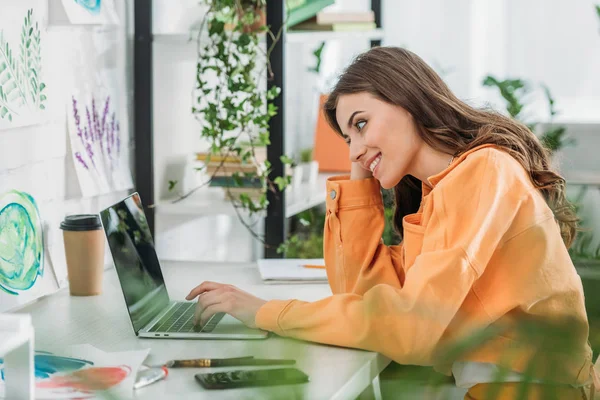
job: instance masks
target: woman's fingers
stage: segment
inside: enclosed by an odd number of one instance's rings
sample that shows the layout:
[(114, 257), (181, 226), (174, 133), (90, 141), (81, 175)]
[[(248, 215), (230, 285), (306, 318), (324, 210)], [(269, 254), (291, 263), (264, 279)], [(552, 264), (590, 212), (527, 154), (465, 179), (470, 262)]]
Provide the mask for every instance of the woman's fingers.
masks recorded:
[(222, 284), (214, 282), (209, 281), (205, 281), (190, 291), (190, 293), (186, 296), (186, 300), (191, 300), (203, 293), (208, 291), (215, 290), (222, 286), (227, 286)]
[(260, 307), (264, 305), (266, 301), (245, 292), (231, 285), (206, 281), (194, 288), (185, 299), (190, 300), (198, 297), (198, 303), (195, 310), (194, 317), (194, 324), (203, 326), (213, 315), (219, 312), (227, 313), (252, 328), (256, 328), (256, 315)]
[(208, 292), (204, 292), (199, 296), (194, 315), (194, 324), (197, 325), (200, 321), (200, 317), (203, 311), (210, 306), (217, 304), (223, 301), (225, 294), (223, 288), (219, 288)]
[(204, 326), (210, 319), (214, 315), (221, 312), (227, 313), (230, 308), (227, 301), (222, 303), (217, 303), (209, 306), (201, 312), (200, 321), (200, 326)]

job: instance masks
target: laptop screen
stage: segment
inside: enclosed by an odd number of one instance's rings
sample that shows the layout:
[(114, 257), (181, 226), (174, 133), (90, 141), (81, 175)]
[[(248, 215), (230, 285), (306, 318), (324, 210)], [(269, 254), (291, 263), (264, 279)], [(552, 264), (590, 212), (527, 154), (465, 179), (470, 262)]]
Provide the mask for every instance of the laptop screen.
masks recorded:
[(139, 195), (135, 193), (122, 201), (100, 212), (102, 222), (132, 323), (136, 333), (148, 323), (168, 305), (169, 299), (156, 252)]

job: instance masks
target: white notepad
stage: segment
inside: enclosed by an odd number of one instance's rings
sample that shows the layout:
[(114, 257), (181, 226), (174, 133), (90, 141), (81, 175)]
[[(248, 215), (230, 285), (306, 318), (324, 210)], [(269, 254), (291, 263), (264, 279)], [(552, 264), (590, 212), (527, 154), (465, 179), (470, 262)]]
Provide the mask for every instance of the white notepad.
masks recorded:
[(319, 268), (307, 268), (303, 265), (324, 265), (324, 259), (259, 259), (257, 262), (260, 274), (265, 283), (327, 283), (327, 277), (325, 269)]

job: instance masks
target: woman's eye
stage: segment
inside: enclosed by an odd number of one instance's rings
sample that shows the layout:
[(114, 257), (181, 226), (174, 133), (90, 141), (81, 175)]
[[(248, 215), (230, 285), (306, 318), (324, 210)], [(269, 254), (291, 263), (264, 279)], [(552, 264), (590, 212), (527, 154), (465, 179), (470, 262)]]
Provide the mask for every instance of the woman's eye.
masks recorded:
[(355, 126), (359, 132), (360, 131), (364, 128), (365, 124), (366, 126), (366, 121), (362, 120), (356, 122)]

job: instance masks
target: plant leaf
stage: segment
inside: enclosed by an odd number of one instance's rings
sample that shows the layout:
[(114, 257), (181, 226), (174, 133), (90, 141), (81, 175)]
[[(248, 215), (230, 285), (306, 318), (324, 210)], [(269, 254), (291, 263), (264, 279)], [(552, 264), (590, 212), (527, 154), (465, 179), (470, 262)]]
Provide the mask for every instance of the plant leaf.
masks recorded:
[(13, 108), (16, 108), (26, 103), (25, 91), (20, 80), (19, 72), (20, 67), (16, 59), (13, 58), (9, 44), (5, 41), (2, 30), (0, 32), (0, 85), (2, 85), (4, 93), (4, 98), (13, 103)]

